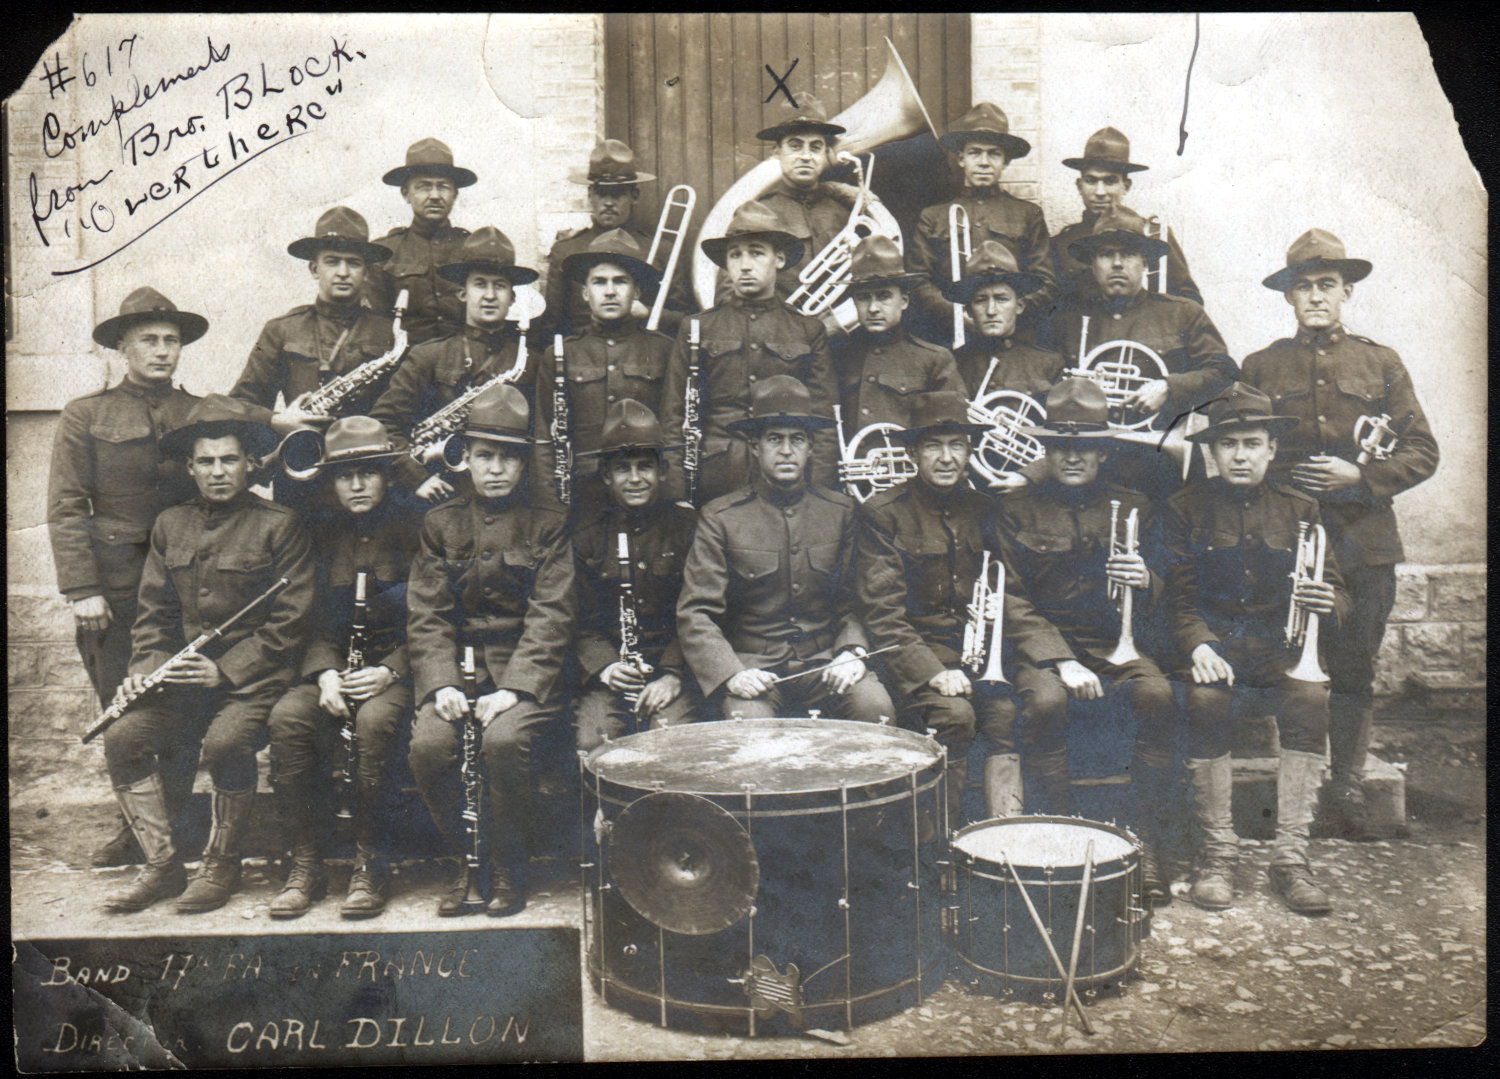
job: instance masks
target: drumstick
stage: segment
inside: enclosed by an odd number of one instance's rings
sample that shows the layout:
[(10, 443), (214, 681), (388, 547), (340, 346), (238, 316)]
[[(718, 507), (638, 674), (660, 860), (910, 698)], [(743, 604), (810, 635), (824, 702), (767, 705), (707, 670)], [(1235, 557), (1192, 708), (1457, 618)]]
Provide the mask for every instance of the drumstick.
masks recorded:
[(1080, 895), (1070, 959), (1065, 981), (1065, 999), (1062, 1014), (1062, 1025), (1059, 1036), (1065, 1036), (1067, 1024), (1067, 1000), (1074, 997), (1074, 984), (1079, 954), (1094, 866), (1094, 842), (1091, 838), (1087, 843)]
[[(844, 661), (835, 660), (829, 663), (800, 672), (773, 677), (772, 685), (813, 674), (820, 673), (838, 665)], [(861, 660), (893, 650), (899, 645), (892, 645), (866, 652), (863, 657), (856, 657)]]
[[(1032, 920), (1057, 971), (1066, 978), (1066, 970), (1035, 907), (1014, 866), (1004, 852), (1001, 852), (1001, 859), (1007, 867)], [(1064, 1009), (1070, 1000), (1077, 1008), (1080, 1024), (1085, 1033), (1092, 1035), (1094, 1031), (1079, 999), (1069, 984), (1069, 995), (1065, 996)]]

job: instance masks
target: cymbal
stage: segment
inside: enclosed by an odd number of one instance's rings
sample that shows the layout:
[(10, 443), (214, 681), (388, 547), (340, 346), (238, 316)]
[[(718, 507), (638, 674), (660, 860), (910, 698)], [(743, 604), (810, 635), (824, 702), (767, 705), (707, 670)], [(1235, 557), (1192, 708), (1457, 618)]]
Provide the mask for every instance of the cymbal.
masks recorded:
[(727, 811), (707, 799), (683, 793), (657, 792), (633, 801), (613, 823), (608, 848), (610, 871), (615, 887), (637, 913), (662, 929), (685, 935), (706, 935), (726, 930), (740, 921), (750, 910), (758, 890), (760, 871), (753, 843), (742, 825)]

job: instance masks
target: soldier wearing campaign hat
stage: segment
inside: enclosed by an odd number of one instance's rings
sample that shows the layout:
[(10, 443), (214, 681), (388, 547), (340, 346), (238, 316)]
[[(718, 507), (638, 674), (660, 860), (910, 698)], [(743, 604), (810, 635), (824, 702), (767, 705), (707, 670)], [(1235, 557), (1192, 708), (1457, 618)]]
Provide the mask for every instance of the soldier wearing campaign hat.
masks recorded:
[[(406, 645), (406, 583), (420, 528), (417, 516), (393, 497), (393, 462), (399, 453), (381, 424), (367, 415), (336, 420), (328, 430), (308, 481), (329, 486), (339, 511), (313, 534), (319, 581), (317, 613), (297, 681), (274, 706), (269, 716), (271, 779), (290, 836), (291, 862), (285, 886), (268, 906), (271, 918), (299, 917), (327, 892), (328, 881), (322, 858), (331, 830), (327, 814), (333, 800), (353, 814), (357, 858), (341, 912), (345, 918), (371, 917), (383, 911), (390, 883), (386, 841), (391, 796), (389, 765), (410, 721), (413, 694)], [(338, 798), (329, 798), (330, 756), (353, 768)], [(333, 732), (353, 727), (353, 759), (334, 752)], [(362, 666), (349, 670), (347, 664), (355, 625), (361, 633)]]
[[(580, 609), (575, 651), (581, 689), (573, 704), (579, 750), (591, 750), (603, 741), (640, 728), (672, 725), (694, 719), (701, 700), (678, 641), (676, 605), (697, 515), (690, 508), (667, 500), (663, 494), (665, 432), (649, 407), (633, 398), (623, 398), (610, 405), (594, 451), (605, 503), (574, 532), (573, 545)], [(635, 640), (633, 657), (622, 644), (627, 607)]]
[[(126, 367), (120, 382), (68, 402), (60, 415), (54, 439), (49, 478), (47, 522), (59, 590), (72, 608), (77, 648), (101, 705), (106, 704), (124, 677), (130, 657), (130, 633), (137, 611), (137, 591), (148, 550), (149, 533), (160, 511), (189, 496), (193, 485), (176, 462), (163, 462), (158, 448), (166, 432), (180, 425), (199, 398), (173, 383), (182, 347), (202, 337), (209, 325), (202, 316), (181, 310), (155, 289), (141, 286), (123, 299), (117, 315), (102, 320), (92, 332), (96, 344), (119, 352)], [(94, 864), (102, 866), (138, 861), (141, 853), (127, 825), (94, 854)], [(178, 767), (164, 769), (173, 816), (190, 792), (194, 761), (177, 760)]]
[[(1061, 164), (1080, 173), (1075, 183), (1084, 207), (1082, 220), (1064, 227), (1052, 238), (1051, 249), (1060, 284), (1059, 302), (1066, 302), (1078, 295), (1092, 292), (1093, 278), (1090, 267), (1076, 259), (1071, 252), (1072, 245), (1090, 234), (1097, 219), (1123, 207), (1123, 199), (1132, 187), (1132, 174), (1147, 170), (1148, 166), (1130, 161), (1130, 140), (1114, 127), (1105, 127), (1087, 138), (1082, 156), (1064, 159)], [(1168, 229), (1165, 238), (1167, 245), (1167, 292), (1203, 305), (1203, 297), (1191, 274), (1175, 235)]]
[[(1269, 394), (1278, 409), (1301, 420), (1283, 439), (1270, 474), (1318, 499), (1353, 607), (1349, 619), (1323, 638), (1331, 686), (1329, 735), (1332, 776), (1324, 797), (1334, 826), (1351, 838), (1370, 838), (1361, 784), (1372, 730), (1374, 662), (1395, 597), (1395, 565), (1404, 557), (1392, 499), (1433, 475), (1440, 452), (1405, 365), (1395, 350), (1348, 331), (1342, 323), (1343, 306), (1373, 267), (1367, 260), (1348, 258), (1341, 240), (1324, 229), (1311, 229), (1288, 249), (1285, 266), (1265, 279), (1265, 287), (1282, 293), (1296, 316), (1298, 331), (1245, 358), (1243, 380)], [(1374, 450), (1367, 449), (1368, 427), (1385, 417), (1388, 431)]]
[(1048, 308), (1056, 293), (1056, 281), (1044, 213), (1038, 205), (1002, 190), (1000, 180), (1006, 164), (1030, 153), (1030, 143), (1011, 133), (1008, 118), (997, 105), (982, 102), (954, 121), (938, 142), (954, 156), (962, 172), (964, 191), (957, 199), (924, 208), (906, 250), (907, 267), (930, 278), (917, 291), (918, 306), (934, 327), (952, 325), (952, 303), (943, 297), (943, 288), (955, 282), (950, 239), (950, 206), (961, 205), (968, 218), (971, 251), (988, 240), (1003, 240), (1011, 245), (1021, 269), (1042, 279), (1031, 304), (1038, 313)]
[(1238, 381), (1207, 406), (1208, 428), (1188, 437), (1209, 447), (1219, 475), (1171, 495), (1163, 517), (1167, 572), (1166, 613), (1181, 662), (1173, 677), (1187, 684), (1188, 765), (1193, 774), (1195, 811), (1204, 840), (1191, 893), (1195, 903), (1211, 910), (1231, 906), (1237, 845), (1230, 812), (1232, 781), (1229, 750), (1235, 694), (1249, 696), (1276, 716), (1281, 752), (1278, 768), (1276, 833), (1270, 868), (1270, 885), (1295, 913), (1318, 914), (1331, 910), (1330, 898), (1314, 881), (1308, 857), (1309, 830), (1324, 767), (1329, 717), (1328, 683), (1291, 677), (1300, 652), (1284, 638), (1291, 604), (1320, 617), (1330, 633), (1336, 633), (1351, 609), (1333, 548), (1326, 549), (1322, 581), (1292, 574), (1298, 559), (1299, 533), (1324, 522), (1316, 498), (1267, 477), (1284, 437), (1301, 425), (1297, 416), (1278, 414), (1269, 395)]
[[(789, 375), (777, 374), (756, 383), (748, 414), (731, 425), (745, 436), (756, 469), (749, 483), (707, 504), (701, 512), (686, 564), (678, 606), (678, 633), (686, 658), (703, 692), (723, 716), (776, 717), (816, 709), (829, 716), (873, 722), (895, 714), (889, 695), (863, 660), (869, 641), (854, 605), (854, 500), (806, 479), (812, 436), (833, 426), (805, 385)], [(778, 679), (827, 666), (825, 670), (784, 681)]]
[[(480, 884), (490, 916), (505, 916), (525, 906), (527, 853), (524, 839), (530, 788), (529, 763), (533, 740), (563, 715), (556, 684), (573, 634), (577, 606), (573, 558), (564, 514), (535, 502), (526, 491), (526, 461), (532, 447), (530, 407), (520, 389), (504, 383), (478, 395), (462, 430), (465, 463), (473, 488), (426, 513), (408, 584), (408, 644), (417, 706), (410, 751), (411, 770), (434, 819), (460, 857), (468, 847), (460, 812), (464, 796), (460, 774), (461, 724), (469, 710), (460, 669), (465, 645), (474, 648), (478, 689), (477, 718), (483, 728), (481, 753), (487, 778), (481, 833), (488, 863)], [(442, 917), (463, 914), (470, 876), (464, 871), (438, 905)]]
[(440, 267), (453, 261), (469, 232), (451, 223), (450, 216), (460, 189), (473, 185), (477, 179), (475, 172), (455, 164), (451, 149), (437, 138), (421, 138), (407, 149), (404, 164), (385, 173), (383, 183), (397, 187), (412, 210), (411, 224), (395, 228), (377, 241), (391, 250), (392, 257), (368, 274), (364, 292), (367, 302), (378, 311), (388, 314), (402, 289), (409, 293), (403, 324), (413, 345), (458, 331), (463, 325), (463, 304), (452, 281), (440, 276)]
[(838, 379), (846, 439), (872, 422), (890, 422), (906, 427), (920, 395), (936, 391), (964, 391), (962, 379), (948, 350), (908, 334), (903, 321), (911, 292), (924, 278), (906, 271), (897, 245), (886, 236), (872, 235), (857, 243), (850, 262), (850, 280), (845, 294), (853, 299), (860, 326), (832, 344), (831, 355)]

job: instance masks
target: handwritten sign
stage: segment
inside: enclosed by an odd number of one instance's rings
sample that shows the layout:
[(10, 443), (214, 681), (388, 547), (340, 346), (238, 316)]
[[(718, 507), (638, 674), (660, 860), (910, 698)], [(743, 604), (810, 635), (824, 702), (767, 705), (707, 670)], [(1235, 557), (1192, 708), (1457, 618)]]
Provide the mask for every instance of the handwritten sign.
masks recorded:
[(580, 1059), (583, 1053), (578, 930), (557, 927), (347, 935), (322, 934), (17, 941), (13, 943), (13, 998), (17, 1064), (24, 1071), (73, 1071), (135, 1067), (257, 1067), (468, 1063)]
[(54, 277), (86, 271), (120, 252), (250, 162), (306, 134), (326, 120), (355, 82), (369, 55), (346, 36), (331, 35), (316, 48), (272, 59), (241, 59), (232, 42), (206, 34), (197, 56), (185, 62), (183, 40), (137, 33), (117, 40), (80, 45), (76, 57), (57, 50), (43, 60), (37, 80), (45, 86), (50, 104), (37, 131), (12, 135), (22, 143), (30, 139), (44, 162), (78, 153), (86, 164), (84, 178), (60, 185), (33, 168), (27, 179), (31, 224), (44, 247), (90, 232), (109, 237), (106, 251), (80, 264), (52, 270)]

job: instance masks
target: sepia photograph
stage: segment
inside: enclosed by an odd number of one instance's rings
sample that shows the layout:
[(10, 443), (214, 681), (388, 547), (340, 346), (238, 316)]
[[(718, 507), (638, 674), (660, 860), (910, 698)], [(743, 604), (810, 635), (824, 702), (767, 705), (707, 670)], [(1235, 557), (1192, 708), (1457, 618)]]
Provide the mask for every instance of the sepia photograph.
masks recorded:
[(1435, 25), (1409, 13), (507, 13), (503, 14), (82, 14), (7, 63), (4, 192), (9, 851), (14, 1063), (22, 1071), (1327, 1051), (1405, 1048), (1453, 1062), (1487, 1039), (1487, 198), (1472, 127), (1445, 92)]

